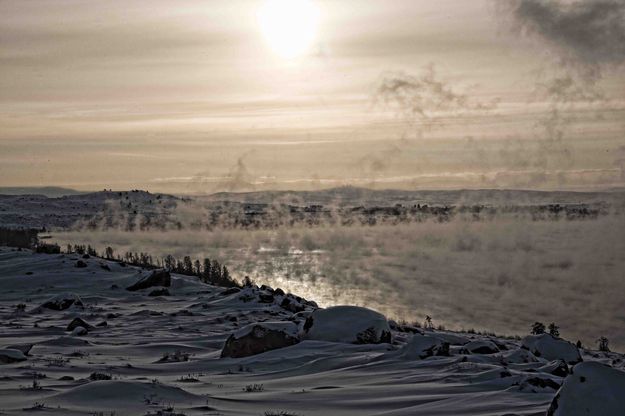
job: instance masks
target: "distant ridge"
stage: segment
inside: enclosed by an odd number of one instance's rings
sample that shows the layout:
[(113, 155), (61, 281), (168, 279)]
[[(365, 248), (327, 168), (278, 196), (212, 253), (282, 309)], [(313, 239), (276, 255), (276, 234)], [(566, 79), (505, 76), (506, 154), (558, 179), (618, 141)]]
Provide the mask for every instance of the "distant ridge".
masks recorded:
[(87, 192), (78, 191), (70, 188), (57, 187), (53, 186), (49, 186), (45, 187), (0, 187), (0, 195), (41, 195), (49, 197), (57, 197), (73, 195), (79, 195), (89, 193)]
[(621, 189), (613, 189), (602, 191), (555, 191), (504, 189), (470, 189), (448, 190), (397, 190), (393, 189), (379, 190), (349, 186), (345, 186), (315, 191), (267, 191), (245, 192), (221, 192), (196, 198), (214, 201), (231, 201), (253, 203), (270, 203), (277, 200), (287, 203), (326, 204), (332, 203), (342, 205), (375, 204), (383, 205), (402, 204), (483, 204), (487, 205), (526, 204), (538, 204), (616, 202), (625, 203), (625, 192)]

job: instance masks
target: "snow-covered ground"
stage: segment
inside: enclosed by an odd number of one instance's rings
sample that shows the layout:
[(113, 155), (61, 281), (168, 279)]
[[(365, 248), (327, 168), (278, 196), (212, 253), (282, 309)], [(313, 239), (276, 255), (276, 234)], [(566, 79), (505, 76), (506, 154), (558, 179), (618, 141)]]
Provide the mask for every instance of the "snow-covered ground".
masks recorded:
[[(274, 415), (537, 415), (549, 412), (554, 415), (625, 415), (625, 357), (615, 353), (603, 353), (575, 348), (572, 344), (546, 336), (522, 340), (443, 331), (425, 331), (384, 322), (376, 312), (346, 308), (330, 308), (313, 314), (316, 304), (269, 288), (246, 288), (240, 291), (209, 286), (191, 277), (172, 275), (168, 296), (148, 296), (156, 287), (133, 291), (124, 290), (152, 272), (95, 258), (82, 259), (77, 255), (50, 255), (0, 248), (0, 415), (48, 414), (69, 415)], [(74, 267), (80, 258), (88, 267)], [(387, 328), (391, 330), (392, 341), (388, 343)], [(259, 350), (272, 350), (237, 358)], [(229, 349), (222, 351), (227, 340)]]

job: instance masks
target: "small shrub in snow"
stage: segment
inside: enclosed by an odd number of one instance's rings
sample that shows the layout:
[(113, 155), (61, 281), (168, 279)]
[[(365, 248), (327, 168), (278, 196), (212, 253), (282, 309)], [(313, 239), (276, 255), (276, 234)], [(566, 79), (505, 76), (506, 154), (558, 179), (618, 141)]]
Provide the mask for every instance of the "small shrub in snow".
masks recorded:
[(432, 330), (434, 329), (434, 324), (433, 326), (432, 318), (428, 315), (427, 314), (424, 322), (424, 326), (423, 326), (425, 329)]
[(21, 410), (25, 411), (36, 410), (42, 410), (50, 408), (44, 404), (46, 403), (35, 402), (35, 403), (32, 407), (28, 408), (24, 408)]
[(264, 416), (302, 416), (300, 415), (295, 413), (291, 413), (286, 411), (265, 411), (264, 414)]
[(110, 374), (99, 372), (94, 372), (90, 374), (89, 378), (91, 381), (95, 381), (112, 380), (112, 375)]
[(163, 408), (158, 410), (154, 413), (150, 411), (147, 412), (145, 416), (186, 416), (185, 414), (177, 412), (173, 406), (167, 406)]
[(179, 351), (181, 350), (177, 350), (172, 353), (166, 352), (164, 353), (162, 358), (158, 361), (159, 363), (174, 362), (184, 362), (189, 361), (190, 355), (190, 353)]
[(264, 391), (264, 385), (262, 384), (249, 384), (251, 385), (246, 385), (243, 390), (246, 392), (260, 392)]
[(46, 362), (47, 360), (46, 366), (51, 367), (65, 367), (66, 364), (69, 363), (69, 359), (65, 359), (61, 357), (54, 357), (56, 358), (47, 359)]
[(610, 352), (609, 345), (609, 340), (604, 335), (597, 340), (598, 346), (599, 351), (606, 352)]
[(177, 381), (181, 382), (192, 383), (199, 382), (199, 379), (190, 374), (188, 374), (180, 377)]

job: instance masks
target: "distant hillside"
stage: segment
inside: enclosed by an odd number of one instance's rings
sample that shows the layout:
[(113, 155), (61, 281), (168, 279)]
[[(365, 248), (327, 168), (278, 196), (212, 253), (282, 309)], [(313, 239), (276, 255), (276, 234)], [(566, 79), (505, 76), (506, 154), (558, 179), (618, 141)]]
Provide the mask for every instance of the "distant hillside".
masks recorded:
[(103, 221), (109, 225), (127, 224), (141, 226), (141, 224), (135, 224), (137, 218), (147, 221), (176, 221), (170, 218), (171, 214), (180, 199), (171, 195), (159, 194), (154, 194), (144, 191), (132, 190), (134, 191), (107, 191), (50, 197), (40, 194), (0, 195), (0, 225), (7, 226), (68, 228), (79, 222), (99, 222)]
[(619, 190), (600, 192), (546, 191), (485, 189), (481, 190), (417, 190), (413, 191), (399, 190), (376, 190), (348, 186), (316, 191), (268, 191), (236, 193), (232, 192), (223, 192), (196, 198), (211, 201), (231, 201), (253, 203), (271, 203), (275, 201), (293, 204), (318, 204), (325, 205), (332, 204), (345, 206), (364, 205), (424, 204), (437, 205), (471, 205), (475, 204), (492, 205), (526, 205), (549, 204), (573, 204), (605, 202), (611, 204), (625, 204), (625, 191)]
[(50, 187), (0, 187), (0, 195), (41, 195), (54, 198), (64, 196), (85, 194), (87, 192), (83, 192), (68, 188), (58, 187), (48, 186)]

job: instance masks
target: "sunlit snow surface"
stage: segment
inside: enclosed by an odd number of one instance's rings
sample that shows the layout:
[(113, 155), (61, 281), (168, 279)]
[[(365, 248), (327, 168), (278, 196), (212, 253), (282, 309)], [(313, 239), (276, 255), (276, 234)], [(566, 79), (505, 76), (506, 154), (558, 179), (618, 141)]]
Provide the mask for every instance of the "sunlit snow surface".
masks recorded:
[[(300, 415), (500, 415), (508, 413), (522, 415), (543, 414), (556, 393), (554, 389), (535, 387), (526, 383), (527, 378), (540, 377), (561, 383), (562, 379), (537, 369), (545, 365), (544, 360), (520, 364), (519, 340), (495, 339), (509, 350), (494, 354), (462, 354), (460, 346), (452, 345), (466, 338), (486, 338), (478, 335), (435, 332), (452, 343), (451, 356), (417, 359), (402, 352), (402, 346), (413, 335), (395, 332), (395, 344), (358, 345), (313, 341), (305, 341), (293, 346), (241, 359), (219, 358), (222, 346), (228, 335), (250, 322), (268, 320), (287, 320), (292, 314), (274, 304), (240, 301), (237, 295), (221, 296), (222, 289), (202, 284), (192, 278), (174, 275), (169, 297), (147, 297), (149, 290), (130, 292), (123, 289), (149, 272), (108, 261), (111, 271), (101, 269), (102, 259), (86, 258), (87, 268), (74, 268), (78, 256), (35, 254), (3, 248), (0, 252), (0, 346), (35, 343), (26, 361), (0, 365), (0, 407), (4, 415), (40, 413), (29, 409), (40, 402), (50, 414), (90, 415), (96, 412), (115, 411), (116, 416), (155, 413), (171, 405), (180, 413), (192, 415), (262, 415), (266, 411), (286, 411)], [(65, 311), (35, 310), (48, 298), (65, 291), (77, 294), (85, 304), (85, 309), (73, 307)], [(106, 320), (109, 326), (92, 328), (87, 336), (75, 337), (65, 330), (68, 323), (78, 315), (93, 326)], [(584, 360), (598, 360), (622, 369), (622, 356), (584, 353)], [(188, 353), (188, 361), (158, 362), (165, 354), (177, 352), (183, 357)], [(111, 374), (111, 381), (90, 381), (89, 376), (95, 372)], [(255, 384), (262, 385), (261, 391), (244, 391)], [(19, 302), (26, 305), (25, 312), (16, 312)], [(75, 380), (60, 380), (69, 375)], [(34, 379), (40, 387), (33, 388)]]

